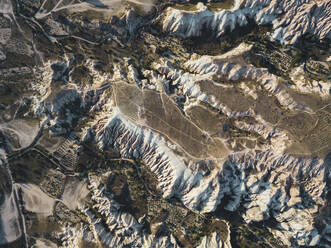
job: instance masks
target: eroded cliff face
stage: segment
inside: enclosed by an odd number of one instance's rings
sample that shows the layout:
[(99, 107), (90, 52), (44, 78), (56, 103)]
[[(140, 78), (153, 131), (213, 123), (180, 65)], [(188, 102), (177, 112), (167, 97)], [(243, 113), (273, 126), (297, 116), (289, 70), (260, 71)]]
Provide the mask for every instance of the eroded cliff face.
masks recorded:
[(329, 1), (219, 1), (203, 2), (127, 1), (7, 1), (0, 4), (0, 176), (0, 240), (0, 246), (23, 247), (242, 247), (328, 247), (331, 240), (330, 223), (330, 153), (331, 69), (330, 30), (331, 6)]
[(316, 38), (321, 39), (331, 38), (331, 28), (329, 24), (331, 17), (331, 5), (329, 1), (319, 0), (321, 1), (288, 1), (266, 0), (257, 1), (243, 0), (236, 0), (231, 9), (213, 9), (211, 4), (209, 8), (201, 2), (194, 7), (192, 5), (191, 10), (176, 6), (167, 8), (161, 19), (163, 30), (167, 31), (184, 38), (204, 36), (208, 32), (217, 37), (223, 37), (237, 28), (244, 27), (253, 21), (259, 25), (272, 25), (273, 29), (271, 33), (271, 38), (284, 44), (296, 44), (304, 35), (310, 35)]

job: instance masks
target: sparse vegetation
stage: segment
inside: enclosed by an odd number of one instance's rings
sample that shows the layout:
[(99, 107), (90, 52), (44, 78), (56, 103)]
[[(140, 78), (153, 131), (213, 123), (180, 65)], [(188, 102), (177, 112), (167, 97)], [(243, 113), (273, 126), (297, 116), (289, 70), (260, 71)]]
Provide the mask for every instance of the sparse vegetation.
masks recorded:
[[(70, 178), (75, 178), (83, 184), (95, 174), (101, 182), (96, 191), (103, 191), (102, 200), (113, 199), (119, 204), (119, 211), (131, 214), (136, 219), (145, 221), (139, 232), (156, 238), (172, 234), (182, 247), (197, 247), (204, 236), (210, 237), (215, 231), (223, 241), (229, 238), (227, 222), (231, 227), (231, 240), (233, 247), (285, 247), (274, 235), (273, 223), (257, 223), (245, 224), (242, 217), (246, 210), (246, 199), (251, 197), (248, 187), (249, 176), (258, 176), (276, 156), (299, 163), (292, 155), (303, 159), (317, 157), (304, 164), (305, 168), (316, 166), (315, 159), (325, 160), (329, 153), (331, 136), (330, 97), (324, 88), (323, 94), (316, 89), (313, 93), (300, 91), (297, 80), (304, 78), (303, 87), (322, 89), (314, 80), (329, 83), (331, 74), (329, 41), (323, 43), (312, 36), (303, 36), (296, 45), (282, 45), (270, 39), (270, 33), (274, 32), (272, 25), (260, 26), (255, 23), (255, 17), (247, 13), (248, 22), (246, 26), (225, 30), (223, 36), (219, 37), (205, 25), (199, 37), (184, 39), (162, 31), (162, 13), (168, 6), (187, 11), (196, 11), (198, 0), (183, 4), (162, 0), (146, 6), (136, 1), (116, 2), (121, 7), (101, 5), (113, 1), (91, 1), (79, 2), (49, 0), (35, 1), (18, 1), (13, 13), (0, 16), (1, 41), (0, 66), (0, 150), (4, 163), (0, 163), (0, 206), (5, 200), (5, 194), (12, 191), (12, 181), (17, 184), (33, 184), (56, 202), (50, 216), (26, 211), (23, 201), (22, 206), (30, 247), (40, 238), (50, 240), (57, 246), (64, 246), (63, 235), (74, 236), (67, 228), (83, 229), (81, 247), (105, 246), (91, 229), (98, 225), (122, 241), (133, 232), (130, 228), (119, 235), (107, 223), (109, 217), (92, 196), (95, 192), (85, 187), (79, 192), (85, 196), (82, 209), (68, 206), (63, 195)], [(124, 158), (140, 145), (140, 140), (127, 144), (122, 142), (128, 134), (123, 131), (112, 148), (114, 135), (109, 130), (115, 115), (127, 130), (138, 133), (143, 128), (144, 143), (153, 142), (153, 150), (159, 141), (163, 145), (155, 149), (156, 155), (170, 154), (169, 159), (176, 155), (184, 165), (177, 173), (175, 164), (161, 172), (153, 173), (139, 150), (133, 158)], [(205, 55), (216, 56), (229, 52), (241, 43), (252, 45), (251, 50), (228, 60), (229, 64), (217, 72), (203, 73), (186, 67), (186, 62)], [(12, 128), (13, 122), (19, 120), (37, 126), (46, 118), (50, 123), (38, 142), (26, 150), (18, 136), (30, 136), (25, 126)], [(54, 155), (57, 149), (68, 137), (69, 132), (78, 140), (65, 147), (77, 156), (77, 165), (67, 171)], [(306, 177), (300, 185), (309, 189), (320, 202), (314, 206), (307, 192), (299, 192), (304, 204), (296, 206), (296, 211), (308, 206), (323, 209), (325, 188), (318, 189), (322, 197), (313, 190), (319, 187)], [(188, 210), (177, 197), (189, 197), (205, 187), (211, 191), (215, 185), (222, 187), (216, 196), (206, 190), (197, 196), (197, 207)], [(173, 198), (165, 200), (159, 187), (159, 180), (177, 175)], [(233, 8), (234, 0), (202, 1), (211, 12)], [(286, 190), (285, 199), (289, 198), (288, 188), (291, 180), (302, 180), (289, 176), (273, 184), (281, 194)], [(74, 91), (77, 98), (64, 97), (65, 104), (60, 108), (53, 102), (61, 91)], [(241, 193), (237, 210), (233, 212), (224, 210), (237, 189)], [(267, 68), (256, 72), (247, 72), (247, 79), (228, 80), (230, 73), (234, 78), (248, 67)], [(319, 212), (312, 216), (314, 224), (318, 218), (319, 233), (323, 232), (323, 220)], [(214, 212), (202, 215), (199, 211), (210, 204), (218, 205)], [(268, 77), (258, 80), (269, 73), (278, 76), (275, 85), (270, 86)], [(19, 239), (5, 247), (23, 247), (24, 239)], [(129, 64), (136, 69), (137, 81), (131, 79)], [(260, 160), (267, 161), (259, 168), (254, 166), (260, 156), (269, 156)], [(85, 212), (86, 208), (97, 221), (93, 224)], [(6, 165), (6, 156), (12, 178), (1, 166)], [(223, 172), (232, 169), (237, 180)], [(232, 188), (232, 180), (241, 181), (241, 185)], [(274, 181), (290, 168), (277, 172)], [(291, 76), (296, 69), (300, 69), (298, 79)], [(6, 70), (17, 67), (23, 68), (22, 73), (15, 69), (11, 73)], [(273, 215), (272, 198), (267, 207)], [(299, 104), (293, 109), (286, 106), (294, 102)], [(63, 69), (60, 65), (63, 61), (71, 63)], [(319, 167), (311, 174), (323, 172), (323, 168)], [(202, 62), (196, 67), (210, 68)], [(266, 190), (267, 186), (259, 185), (259, 190)], [(84, 4), (92, 5), (90, 9), (85, 9)], [(148, 142), (146, 134), (153, 133)], [(319, 184), (327, 186), (328, 180)], [(219, 197), (225, 194), (219, 204)]]

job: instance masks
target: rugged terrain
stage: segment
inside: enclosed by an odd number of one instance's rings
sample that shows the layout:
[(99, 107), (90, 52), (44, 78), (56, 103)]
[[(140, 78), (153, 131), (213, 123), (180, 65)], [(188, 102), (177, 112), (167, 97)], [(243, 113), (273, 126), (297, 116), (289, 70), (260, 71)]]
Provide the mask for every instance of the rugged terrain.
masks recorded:
[(212, 1), (114, 0), (1, 0), (0, 5), (0, 247), (256, 247), (330, 247), (331, 237), (330, 173), (331, 165), (331, 2), (326, 0), (216, 0)]

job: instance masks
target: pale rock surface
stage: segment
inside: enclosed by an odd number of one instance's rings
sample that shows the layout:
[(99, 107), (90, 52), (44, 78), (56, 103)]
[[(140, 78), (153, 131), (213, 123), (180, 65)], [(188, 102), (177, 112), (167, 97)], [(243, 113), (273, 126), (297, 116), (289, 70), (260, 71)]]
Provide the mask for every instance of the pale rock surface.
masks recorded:
[(194, 73), (203, 74), (216, 75), (221, 78), (234, 82), (239, 81), (252, 81), (257, 82), (265, 89), (276, 96), (280, 103), (286, 108), (293, 110), (305, 109), (306, 111), (311, 112), (311, 110), (304, 106), (297, 104), (285, 89), (284, 90), (285, 85), (280, 78), (272, 74), (265, 68), (257, 68), (249, 64), (232, 62), (230, 61), (236, 59), (239, 55), (244, 56), (253, 46), (248, 46), (244, 43), (243, 43), (229, 52), (219, 56), (208, 56), (206, 55), (196, 60), (190, 60), (185, 65), (187, 69)]
[[(1, 182), (0, 195), (1, 202), (0, 203), (0, 245), (5, 245), (9, 242), (12, 242), (22, 237), (23, 233), (23, 230), (21, 230), (19, 209), (18, 209), (15, 197), (16, 189), (13, 183), (7, 162), (6, 153), (1, 147), (0, 150), (0, 167), (2, 178), (10, 180), (7, 182), (10, 188), (8, 189), (4, 189), (8, 186)], [(9, 190), (9, 192), (6, 191)]]
[[(286, 243), (290, 242), (290, 235), (299, 237), (292, 245), (308, 245), (315, 237), (316, 230), (312, 221), (317, 213), (316, 204), (326, 204), (323, 195), (327, 187), (325, 175), (329, 175), (329, 163), (318, 159), (300, 159), (270, 150), (253, 155), (244, 151), (230, 155), (223, 161), (213, 161), (218, 167), (205, 178), (201, 172), (189, 168), (184, 162), (184, 158), (178, 157), (170, 147), (157, 133), (134, 124), (126, 119), (117, 108), (110, 105), (108, 105), (108, 121), (100, 123), (86, 133), (86, 139), (95, 136), (101, 150), (109, 147), (117, 149), (121, 152), (122, 156), (128, 158), (141, 158), (157, 176), (160, 188), (165, 198), (169, 198), (175, 195), (180, 198), (184, 205), (193, 211), (208, 212), (215, 210), (225, 196), (229, 198), (228, 203), (224, 208), (230, 211), (235, 211), (242, 205), (247, 209), (243, 216), (246, 222), (264, 220), (273, 217), (280, 225), (272, 232)], [(298, 196), (298, 185), (302, 185), (299, 192), (300, 200)], [(297, 223), (308, 223), (302, 226)]]
[[(231, 110), (228, 106), (221, 102), (212, 94), (207, 94), (202, 91), (197, 83), (202, 80), (209, 80), (213, 82), (212, 78), (216, 73), (217, 68), (214, 64), (206, 65), (209, 69), (206, 71), (198, 71), (200, 74), (195, 74), (186, 72), (173, 68), (172, 64), (167, 61), (161, 61), (161, 63), (156, 63), (154, 66), (161, 75), (150, 73), (150, 80), (159, 81), (166, 83), (168, 79), (173, 80), (175, 85), (182, 88), (183, 94), (188, 96), (191, 101), (187, 108), (195, 104), (193, 102), (202, 101), (215, 108), (218, 109), (227, 116), (235, 119), (240, 117), (249, 116), (254, 117), (258, 123), (256, 124), (249, 124), (242, 122), (235, 121), (236, 126), (243, 130), (256, 132), (265, 138), (270, 138), (272, 146), (272, 148), (280, 153), (289, 145), (288, 141), (289, 141), (287, 134), (281, 130), (274, 127), (269, 123), (264, 120), (261, 116), (256, 114), (253, 109), (243, 112), (238, 112)], [(293, 103), (292, 108), (296, 106), (301, 109), (302, 107), (294, 102), (294, 101), (289, 95), (286, 101), (290, 101)], [(229, 54), (222, 55), (222, 58), (228, 58), (233, 55), (238, 56), (238, 51), (236, 52), (231, 52), (230, 56)], [(195, 60), (191, 61), (188, 61), (187, 64), (195, 64)], [(200, 63), (202, 67), (204, 64)], [(265, 73), (269, 74), (266, 70)], [(279, 96), (282, 95), (275, 93)], [(166, 76), (166, 80), (164, 76)]]
[(31, 184), (19, 184), (18, 187), (21, 191), (22, 198), (24, 202), (24, 208), (28, 211), (45, 216), (48, 216), (52, 214), (54, 205), (56, 201), (40, 189), (37, 185)]
[[(73, 62), (70, 58), (46, 63), (44, 68), (21, 67), (1, 70), (1, 75), (8, 76), (35, 73), (40, 80), (31, 84), (35, 94), (31, 97), (33, 115), (48, 117), (52, 134), (62, 135), (72, 131), (76, 119), (91, 113), (94, 118), (84, 127), (82, 140), (95, 142), (102, 152), (112, 147), (119, 152), (123, 158), (141, 159), (157, 177), (158, 186), (165, 200), (176, 197), (189, 209), (197, 213), (211, 213), (223, 202), (227, 211), (237, 211), (247, 223), (271, 219), (277, 223), (269, 231), (286, 245), (291, 247), (320, 245), (320, 240), (331, 240), (331, 227), (325, 220), (317, 229), (316, 224), (323, 213), (320, 206), (327, 206), (326, 194), (329, 190), (330, 172), (330, 160), (314, 158), (298, 158), (284, 153), (289, 139), (287, 134), (264, 120), (251, 109), (241, 112), (232, 110), (212, 94), (206, 94), (198, 85), (199, 81), (206, 80), (216, 84), (214, 76), (240, 85), (239, 89), (257, 99), (256, 91), (247, 86), (246, 81), (256, 81), (260, 87), (277, 97), (282, 106), (290, 110), (312, 111), (308, 108), (297, 104), (287, 92), (287, 88), (306, 93), (317, 93), (326, 97), (330, 88), (321, 82), (313, 82), (312, 87), (307, 87), (299, 81), (293, 86), (288, 86), (265, 68), (255, 68), (242, 58), (251, 52), (252, 47), (246, 44), (241, 45), (222, 56), (193, 56), (177, 70), (167, 59), (154, 62), (152, 70), (142, 70), (145, 79), (139, 81), (138, 70), (126, 60), (127, 76), (116, 64), (113, 76), (95, 70), (96, 61), (87, 59), (84, 65), (88, 68), (93, 79), (93, 86), (85, 85), (80, 88), (70, 82), (70, 73)], [(170, 82), (174, 85), (179, 95), (187, 97), (183, 111), (200, 101), (222, 112), (226, 118), (232, 118), (235, 127), (248, 132), (254, 132), (271, 142), (258, 151), (247, 149), (217, 159), (211, 158), (194, 161), (180, 153), (180, 145), (172, 143), (156, 131), (132, 121), (118, 109), (107, 91), (119, 79), (140, 87), (170, 94)], [(163, 29), (185, 38), (202, 35), (203, 28), (208, 27), (219, 37), (223, 36), (226, 30), (234, 30), (236, 26), (246, 26), (250, 17), (260, 24), (274, 24), (273, 38), (285, 43), (296, 43), (303, 34), (312, 34), (321, 39), (330, 37), (330, 3), (326, 1), (290, 0), (242, 0), (237, 2), (232, 10), (212, 12), (200, 3), (195, 11), (185, 11), (168, 8), (163, 15)], [(100, 179), (100, 175), (89, 173), (86, 183), (75, 181), (66, 185), (61, 199), (70, 209), (74, 209), (85, 215), (88, 223), (76, 226), (65, 225), (59, 235), (65, 247), (78, 247), (82, 239), (94, 242), (95, 246), (102, 245), (109, 247), (137, 246), (154, 247), (179, 247), (173, 234), (157, 237), (143, 231), (143, 221), (122, 210), (120, 204), (109, 195)], [(19, 214), (14, 197), (15, 189), (6, 195), (0, 207), (0, 224), (9, 223), (0, 233), (7, 241), (16, 240), (22, 233), (18, 225)], [(54, 203), (36, 185), (20, 185), (27, 209), (39, 213), (49, 215)], [(203, 238), (199, 247), (231, 247), (229, 240), (223, 242), (218, 234), (214, 233), (210, 236)], [(133, 12), (129, 12), (121, 18), (131, 36), (141, 24)], [(89, 190), (93, 206), (88, 207), (70, 203), (86, 195)], [(12, 16), (12, 7), (8, 0), (0, 3), (2, 13)], [(0, 42), (3, 46), (7, 41), (9, 30), (0, 30)], [(211, 165), (210, 173), (206, 173), (199, 167), (200, 163)], [(242, 121), (243, 117), (249, 117), (257, 121), (250, 124)], [(0, 167), (6, 165), (1, 149)], [(300, 68), (293, 72), (293, 77), (300, 77)], [(41, 240), (37, 240), (40, 247), (46, 243)], [(218, 84), (224, 88), (232, 86)]]
[(289, 0), (285, 1), (277, 0), (261, 0), (257, 1), (251, 0), (236, 1), (235, 7), (231, 10), (224, 10), (213, 12), (202, 6), (197, 6), (198, 11), (188, 11), (176, 9), (175, 7), (169, 7), (165, 12), (161, 24), (164, 31), (168, 31), (184, 38), (195, 37), (200, 37), (206, 27), (218, 37), (224, 36), (226, 31), (231, 32), (237, 27), (247, 26), (249, 18), (253, 18), (257, 24), (272, 24), (274, 29), (272, 38), (286, 44), (295, 44), (304, 35), (309, 34), (314, 36), (319, 39), (331, 39), (331, 27), (329, 24), (331, 20), (331, 5), (330, 1)]
[(6, 57), (5, 53), (1, 50), (0, 51), (0, 61), (6, 60), (7, 57)]
[(211, 237), (203, 237), (201, 244), (196, 248), (207, 248), (211, 247), (218, 248), (230, 248), (232, 247), (230, 243), (227, 243), (223, 242), (218, 234), (214, 232), (215, 233), (212, 233)]
[[(100, 175), (90, 174), (88, 180), (89, 182), (88, 187), (91, 192), (91, 199), (93, 202), (94, 211), (88, 208), (82, 208), (81, 211), (86, 215), (91, 227), (92, 227), (91, 232), (83, 229), (78, 230), (71, 228), (67, 228), (66, 231), (61, 234), (64, 246), (67, 247), (77, 247), (79, 241), (82, 237), (87, 238), (88, 234), (94, 236), (100, 245), (110, 247), (123, 247), (127, 246), (138, 247), (178, 247), (177, 243), (172, 234), (166, 236), (156, 237), (143, 231), (143, 225), (130, 214), (125, 212), (120, 209), (120, 205), (114, 200), (110, 194), (105, 192), (105, 187), (100, 181)], [(94, 215), (95, 210), (103, 216), (102, 220)], [(107, 173), (101, 176), (104, 178), (109, 177), (112, 173)]]
[(325, 81), (307, 80), (304, 73), (304, 64), (301, 65), (293, 69), (290, 74), (291, 79), (294, 83), (294, 85), (289, 85), (288, 87), (300, 92), (308, 94), (309, 93), (315, 93), (325, 98), (330, 96), (331, 94), (331, 80)]
[(1, 244), (5, 244), (8, 242), (12, 242), (18, 239), (22, 236), (22, 232), (20, 226), (19, 219), (19, 215), (14, 196), (14, 193), (4, 197), (4, 201), (0, 206), (0, 227), (1, 225), (0, 234), (0, 246)]

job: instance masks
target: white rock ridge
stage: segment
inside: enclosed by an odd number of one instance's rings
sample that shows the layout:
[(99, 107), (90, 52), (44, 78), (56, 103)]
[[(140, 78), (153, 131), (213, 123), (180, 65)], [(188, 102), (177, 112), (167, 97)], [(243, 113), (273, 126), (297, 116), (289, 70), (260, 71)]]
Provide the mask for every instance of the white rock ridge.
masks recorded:
[[(207, 176), (196, 166), (192, 166), (200, 162), (186, 162), (185, 158), (179, 157), (168, 142), (158, 134), (146, 128), (141, 127), (127, 120), (115, 106), (109, 112), (106, 122), (100, 123), (89, 130), (87, 137), (95, 137), (101, 149), (113, 148), (118, 149), (123, 157), (142, 159), (145, 163), (158, 178), (159, 187), (163, 193), (164, 198), (178, 197), (186, 207), (197, 212), (213, 212), (223, 200), (228, 199), (224, 207), (227, 211), (237, 211), (241, 205), (246, 209), (242, 214), (246, 222), (266, 220), (273, 217), (278, 223), (271, 231), (286, 244), (291, 246), (308, 245), (312, 242), (317, 233), (321, 236), (325, 231), (319, 233), (315, 226), (314, 216), (318, 214), (318, 205), (326, 205), (326, 200), (324, 195), (327, 189), (326, 181), (329, 174), (329, 162), (318, 159), (303, 159), (293, 157), (289, 155), (277, 153), (270, 150), (253, 155), (246, 151), (230, 155), (224, 160), (213, 160), (199, 161), (208, 164), (212, 164), (216, 167)], [(295, 241), (291, 240), (293, 236), (297, 237)]]
[(331, 21), (331, 5), (330, 1), (324, 0), (317, 1), (303, 0), (289, 0), (285, 1), (279, 0), (261, 0), (257, 1), (251, 0), (240, 0), (232, 10), (222, 10), (217, 12), (213, 12), (204, 7), (199, 4), (196, 11), (188, 11), (177, 9), (174, 7), (169, 7), (164, 14), (162, 24), (163, 30), (173, 33), (184, 38), (195, 37), (199, 37), (206, 28), (215, 34), (215, 37), (222, 37), (227, 31), (231, 32), (237, 27), (242, 27), (247, 25), (250, 19), (254, 20), (257, 24), (273, 24), (274, 31), (272, 35), (274, 39), (286, 44), (294, 44), (304, 35), (309, 34), (321, 40), (326, 38), (331, 39), (331, 27), (329, 24)]

